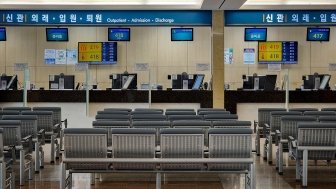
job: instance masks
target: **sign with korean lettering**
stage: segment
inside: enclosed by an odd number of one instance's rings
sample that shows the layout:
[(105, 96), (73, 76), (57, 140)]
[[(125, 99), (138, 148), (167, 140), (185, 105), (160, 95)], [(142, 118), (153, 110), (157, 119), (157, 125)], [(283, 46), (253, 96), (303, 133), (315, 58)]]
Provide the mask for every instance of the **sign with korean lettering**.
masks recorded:
[(225, 26), (247, 26), (251, 25), (255, 26), (260, 25), (258, 26), (277, 25), (283, 26), (296, 25), (336, 25), (336, 10), (244, 10), (238, 11), (225, 11)]
[(298, 58), (297, 57), (298, 48), (298, 43), (295, 41), (290, 41), (276, 42), (271, 41), (267, 42), (259, 42), (258, 45), (258, 62), (262, 64), (277, 63), (289, 64), (293, 64), (297, 63)]
[(163, 11), (155, 10), (131, 10), (127, 11), (121, 10), (0, 10), (1, 19), (0, 20), (0, 25), (194, 25), (211, 26), (212, 22), (212, 12), (207, 10), (206, 11), (198, 10), (167, 10)]

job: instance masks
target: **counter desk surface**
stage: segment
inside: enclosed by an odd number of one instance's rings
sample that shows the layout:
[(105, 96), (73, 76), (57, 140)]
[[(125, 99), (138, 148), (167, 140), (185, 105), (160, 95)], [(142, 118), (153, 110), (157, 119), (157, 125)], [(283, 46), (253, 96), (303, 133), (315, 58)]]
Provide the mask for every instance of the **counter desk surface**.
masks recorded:
[[(285, 103), (286, 99), (286, 91), (246, 91), (242, 90), (240, 91), (232, 90), (228, 90), (224, 92), (224, 107), (232, 113), (237, 113), (237, 104), (240, 103)], [(304, 91), (300, 91), (294, 90), (289, 92), (289, 103), (336, 103), (336, 91), (328, 90)]]
[[(157, 90), (151, 92), (151, 103), (199, 103), (201, 108), (211, 108), (213, 105), (213, 91), (182, 90), (178, 91)], [(148, 101), (149, 92), (141, 90), (115, 90), (111, 91), (103, 90), (89, 90), (89, 102), (93, 102), (97, 103), (102, 102), (117, 103), (147, 103)], [(82, 90), (29, 90), (27, 94), (27, 101), (30, 102), (86, 102), (86, 91)], [(6, 91), (0, 91), (0, 102), (23, 102), (23, 90), (8, 90)]]

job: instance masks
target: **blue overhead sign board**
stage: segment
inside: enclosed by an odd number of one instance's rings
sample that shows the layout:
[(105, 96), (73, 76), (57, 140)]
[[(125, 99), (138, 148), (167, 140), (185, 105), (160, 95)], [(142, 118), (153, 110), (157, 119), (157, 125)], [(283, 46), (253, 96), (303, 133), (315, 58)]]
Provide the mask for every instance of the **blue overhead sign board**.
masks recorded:
[(146, 25), (165, 26), (188, 25), (211, 26), (212, 20), (212, 12), (210, 11), (191, 10), (183, 11), (176, 10), (158, 11), (154, 10), (150, 11), (144, 11), (136, 10), (132, 11), (106, 10), (33, 10), (1, 10), (0, 13), (1, 17), (0, 25), (142, 25), (140, 26)]
[(265, 10), (245, 10), (247, 11), (241, 10), (243, 11), (225, 11), (225, 25), (228, 26), (270, 26), (274, 25), (275, 26), (290, 26), (305, 25), (309, 26), (318, 25), (336, 25), (336, 10), (269, 10), (271, 11)]

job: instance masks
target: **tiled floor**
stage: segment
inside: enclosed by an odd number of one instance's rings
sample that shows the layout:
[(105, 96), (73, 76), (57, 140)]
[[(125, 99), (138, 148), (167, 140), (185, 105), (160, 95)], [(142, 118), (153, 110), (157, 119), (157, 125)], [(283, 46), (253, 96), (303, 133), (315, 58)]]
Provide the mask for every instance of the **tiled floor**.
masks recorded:
[[(165, 175), (162, 185), (163, 189), (226, 189), (239, 189), (244, 188), (244, 175), (234, 174), (174, 174), (172, 173)], [(105, 189), (109, 188), (120, 189), (155, 189), (155, 174), (110, 174), (102, 175), (101, 180), (97, 179), (96, 178), (95, 185), (90, 185), (89, 174), (74, 174), (73, 179), (73, 188), (78, 189)], [(274, 166), (269, 165), (258, 156), (254, 155), (256, 166), (257, 189), (280, 189), (301, 188), (300, 182), (295, 182), (295, 162), (286, 160), (289, 164), (284, 169), (284, 175), (281, 176), (277, 174)], [(309, 162), (313, 165), (308, 168), (308, 183), (309, 189), (336, 189), (336, 165), (334, 161), (331, 166), (326, 166), (324, 162), (320, 162), (318, 162), (318, 166), (313, 166), (314, 162)], [(54, 165), (46, 164), (45, 168), (38, 174), (35, 174), (35, 177), (33, 181), (26, 182), (26, 185), (22, 187), (17, 186), (17, 188), (28, 189), (49, 189), (59, 188), (59, 162)]]

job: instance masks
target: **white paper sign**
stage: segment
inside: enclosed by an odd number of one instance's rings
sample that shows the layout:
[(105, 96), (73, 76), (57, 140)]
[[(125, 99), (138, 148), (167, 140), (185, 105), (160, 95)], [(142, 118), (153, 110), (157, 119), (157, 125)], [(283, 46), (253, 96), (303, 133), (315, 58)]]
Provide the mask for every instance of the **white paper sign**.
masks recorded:
[(28, 68), (28, 63), (15, 63), (14, 66), (14, 70), (17, 71), (23, 71)]
[(55, 63), (56, 59), (55, 61), (56, 55), (56, 50), (54, 49), (45, 49), (44, 58), (45, 64), (55, 64)]
[(277, 72), (281, 71), (281, 64), (268, 64), (268, 71), (271, 72)]
[(57, 49), (56, 51), (55, 64), (66, 64), (66, 50), (64, 49)]
[(88, 68), (89, 67), (87, 63), (78, 63), (80, 64), (75, 64), (75, 71), (86, 71)]
[(224, 63), (227, 64), (232, 64), (233, 62), (233, 48), (225, 48), (224, 51)]
[(77, 49), (67, 49), (66, 58), (66, 63), (69, 64), (77, 64), (78, 62), (77, 53)]
[(244, 64), (254, 64), (255, 62), (255, 49), (253, 48), (244, 48), (244, 53), (243, 57), (244, 61)]
[(138, 71), (147, 71), (149, 67), (148, 63), (136, 63), (135, 66), (135, 70)]
[(206, 71), (210, 70), (210, 64), (205, 64), (199, 63), (197, 64), (196, 65), (196, 71)]

